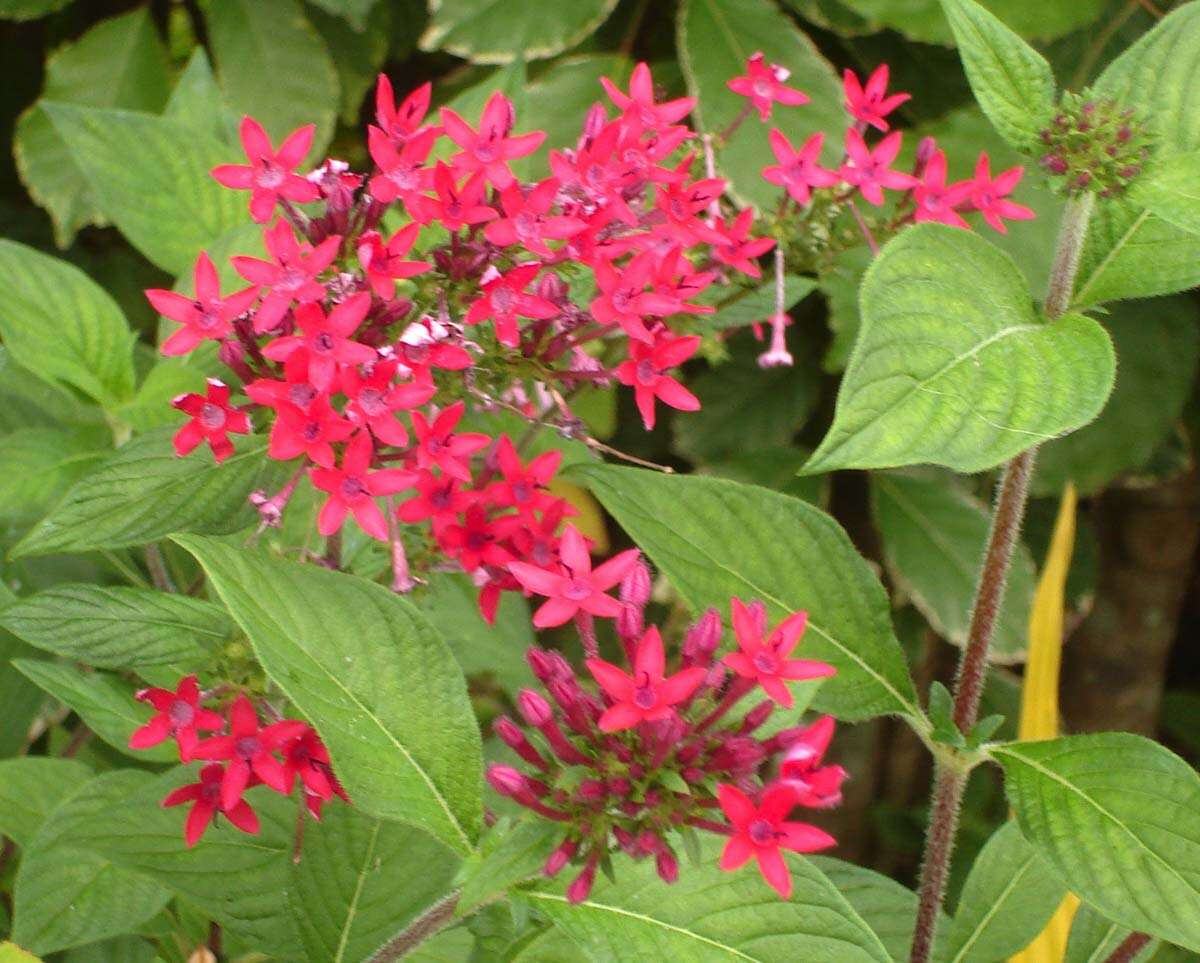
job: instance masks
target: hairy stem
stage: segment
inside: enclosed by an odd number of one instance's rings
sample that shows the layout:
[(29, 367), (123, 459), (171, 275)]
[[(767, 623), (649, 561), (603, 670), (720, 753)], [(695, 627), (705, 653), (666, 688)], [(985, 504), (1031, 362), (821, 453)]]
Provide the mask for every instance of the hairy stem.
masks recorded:
[[(954, 692), (954, 722), (966, 735), (976, 722), (991, 642), (1005, 590), (1012, 557), (1023, 520), (1036, 451), (1033, 447), (1012, 459), (1005, 467), (1000, 482), (985, 554), (971, 613), (967, 643), (959, 663)], [(911, 963), (929, 963), (952, 853), (966, 773), (940, 765), (935, 775), (932, 802), (920, 877), (918, 910), (910, 956)], [(1043, 311), (1051, 320), (1062, 315), (1070, 304), (1079, 263), (1095, 198), (1090, 192), (1070, 199), (1063, 214)]]
[(1150, 936), (1144, 933), (1136, 932), (1126, 937), (1108, 957), (1105, 963), (1131, 963), (1140, 952), (1150, 941)]
[(368, 963), (390, 963), (401, 958), (417, 946), (453, 922), (460, 891), (454, 891), (433, 905), (404, 929), (385, 944), (369, 958)]
[(177, 590), (168, 572), (162, 552), (157, 543), (150, 543), (145, 546), (144, 552), (146, 565), (155, 588), (161, 592), (171, 593)]

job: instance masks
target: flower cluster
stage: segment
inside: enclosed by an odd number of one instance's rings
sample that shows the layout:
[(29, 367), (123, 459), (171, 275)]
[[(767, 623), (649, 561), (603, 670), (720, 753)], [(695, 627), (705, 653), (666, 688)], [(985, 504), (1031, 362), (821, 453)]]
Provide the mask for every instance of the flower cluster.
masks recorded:
[(1140, 172), (1149, 154), (1150, 138), (1132, 109), (1121, 107), (1112, 100), (1093, 96), (1087, 91), (1078, 94), (1068, 91), (1063, 96), (1051, 125), (1040, 132), (1040, 137), (1046, 149), (1040, 160), (1041, 167), (1069, 194), (1091, 191), (1107, 197), (1122, 193)]
[(131, 735), (129, 747), (138, 751), (175, 739), (181, 763), (207, 759), (197, 782), (175, 789), (162, 802), (167, 807), (192, 803), (185, 824), (186, 845), (193, 847), (216, 817), (223, 816), (241, 831), (255, 835), (260, 828), (257, 815), (243, 796), (247, 789), (260, 783), (283, 795), (290, 795), (298, 781), (304, 803), (313, 817), (320, 820), (322, 805), (335, 796), (349, 801), (332, 769), (329, 753), (314, 729), (300, 720), (282, 720), (263, 726), (250, 699), (240, 694), (228, 708), (228, 718), (201, 704), (206, 700), (194, 675), (181, 678), (175, 691), (153, 687), (138, 691), (136, 698), (153, 706), (155, 716)]
[(749, 237), (752, 212), (728, 220), (718, 215), (723, 180), (691, 175), (697, 156), (685, 148), (694, 135), (681, 121), (695, 106), (692, 98), (659, 101), (647, 65), (635, 68), (628, 91), (602, 81), (616, 114), (599, 102), (589, 111), (575, 147), (549, 152), (550, 177), (526, 183), (513, 170), (542, 145), (544, 133), (514, 133), (514, 108), (501, 92), (490, 97), (476, 124), (445, 107), (433, 124), (428, 83), (396, 104), (391, 84), (381, 75), (367, 144), (375, 169), (359, 175), (332, 158), (305, 174), (314, 128), (302, 127), (276, 147), (259, 124), (247, 116), (240, 127), (247, 163), (217, 166), (212, 175), (229, 189), (249, 191), (250, 216), (263, 224), (266, 258), (234, 256), (231, 265), (248, 285), (223, 294), (215, 265), (205, 252), (196, 260), (193, 296), (161, 289), (146, 292), (155, 309), (180, 325), (161, 346), (165, 355), (183, 354), (212, 339), (250, 402), (233, 405), (230, 387), (213, 378), (205, 394), (184, 394), (173, 403), (190, 418), (175, 438), (181, 456), (207, 440), (218, 462), (234, 451), (228, 435), (269, 429), (271, 458), (297, 462), (297, 473), (281, 492), (255, 496), (265, 524), (277, 524), (302, 472), (327, 496), (316, 523), (321, 534), (333, 535), (350, 515), (369, 536), (392, 544), (394, 587), (405, 592), (413, 585), (399, 525), (427, 524), (433, 547), (474, 576), (489, 618), (501, 591), (535, 588), (534, 568), (558, 577), (558, 529), (571, 507), (545, 490), (558, 465), (553, 455), (525, 461), (511, 439), (459, 429), (468, 409), (505, 409), (578, 437), (582, 423), (570, 412), (570, 395), (580, 387), (614, 381), (631, 387), (647, 429), (654, 425), (657, 404), (690, 411), (700, 404), (672, 373), (696, 352), (701, 338), (670, 327), (714, 309), (693, 300), (727, 270), (760, 277), (756, 259), (775, 242)]
[[(552, 877), (572, 862), (579, 868), (566, 893), (575, 903), (588, 897), (598, 866), (617, 848), (637, 859), (653, 856), (659, 876), (669, 884), (678, 878), (677, 844), (701, 829), (728, 837), (720, 866), (731, 871), (755, 856), (765, 879), (785, 898), (792, 884), (781, 851), (812, 852), (836, 843), (820, 828), (787, 818), (796, 807), (828, 808), (840, 802), (844, 769), (822, 763), (835, 726), (828, 716), (806, 727), (773, 728), (771, 736), (759, 734), (776, 709), (794, 706), (788, 682), (830, 676), (834, 670), (826, 663), (789, 658), (804, 631), (806, 616), (798, 612), (768, 632), (763, 604), (731, 601), (737, 650), (718, 658), (722, 621), (711, 609), (686, 632), (677, 669), (669, 674), (659, 628), (644, 626), (644, 608), (649, 592), (649, 573), (638, 560), (623, 578), (617, 627), (629, 670), (593, 656), (585, 664), (599, 692), (584, 687), (569, 662), (555, 652), (532, 647), (526, 658), (546, 695), (529, 688), (518, 694), (517, 707), (525, 727), (506, 715), (494, 722), (495, 733), (529, 768), (525, 771), (497, 762), (486, 773), (494, 790), (563, 827), (563, 837), (543, 868)], [(749, 706), (749, 697), (761, 689), (767, 697)], [(778, 760), (777, 777), (763, 781)]]

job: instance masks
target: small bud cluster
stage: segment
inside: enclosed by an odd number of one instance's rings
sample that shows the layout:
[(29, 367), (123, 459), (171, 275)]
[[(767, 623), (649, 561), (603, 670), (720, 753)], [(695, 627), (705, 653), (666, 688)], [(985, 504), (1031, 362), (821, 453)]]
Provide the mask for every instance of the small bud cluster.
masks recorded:
[[(279, 720), (263, 727), (252, 702), (244, 695), (239, 695), (228, 708), (228, 718), (202, 704), (212, 697), (200, 691), (196, 675), (182, 677), (174, 691), (151, 687), (138, 692), (135, 698), (152, 706), (156, 714), (130, 737), (129, 747), (136, 750), (148, 749), (172, 738), (178, 746), (180, 762), (207, 760), (196, 782), (173, 790), (162, 802), (163, 807), (192, 804), (185, 822), (185, 841), (189, 847), (196, 844), (212, 822), (221, 815), (242, 832), (258, 834), (259, 818), (243, 796), (248, 788), (262, 784), (283, 795), (290, 795), (298, 781), (304, 804), (313, 817), (320, 820), (322, 806), (335, 796), (349, 801), (332, 768), (329, 753), (317, 733), (307, 723), (297, 720)], [(201, 739), (201, 731), (218, 733)]]
[[(579, 867), (566, 893), (574, 903), (587, 898), (598, 869), (617, 849), (636, 859), (653, 858), (660, 878), (671, 884), (679, 877), (678, 845), (700, 829), (728, 837), (722, 868), (733, 869), (755, 855), (766, 880), (786, 897), (792, 884), (779, 850), (812, 851), (834, 845), (834, 840), (816, 827), (787, 820), (797, 806), (823, 808), (838, 804), (844, 769), (821, 764), (835, 725), (828, 716), (811, 725), (761, 731), (778, 707), (791, 708), (793, 695), (784, 681), (825, 677), (834, 671), (824, 663), (787, 659), (804, 630), (804, 613), (792, 616), (767, 634), (763, 604), (732, 601), (739, 650), (718, 659), (722, 630), (719, 613), (711, 609), (686, 631), (676, 672), (667, 675), (663, 643), (657, 627), (644, 628), (644, 608), (649, 595), (649, 573), (640, 562), (623, 579), (617, 627), (630, 672), (596, 657), (585, 662), (600, 691), (584, 687), (571, 664), (556, 652), (531, 647), (526, 658), (543, 691), (525, 689), (516, 699), (523, 725), (504, 715), (493, 724), (497, 736), (525, 763), (526, 770), (494, 763), (486, 774), (492, 789), (564, 828), (562, 839), (543, 867), (553, 877), (571, 863)], [(746, 700), (761, 687), (768, 697), (748, 706)], [(777, 779), (762, 775), (781, 756)]]
[(1113, 101), (1093, 96), (1087, 91), (1078, 94), (1067, 91), (1063, 96), (1051, 125), (1039, 133), (1046, 150), (1040, 160), (1041, 167), (1052, 176), (1066, 194), (1076, 194), (1090, 190), (1106, 198), (1122, 193), (1141, 171), (1149, 152), (1149, 139), (1144, 127), (1138, 122), (1132, 109), (1123, 109)]

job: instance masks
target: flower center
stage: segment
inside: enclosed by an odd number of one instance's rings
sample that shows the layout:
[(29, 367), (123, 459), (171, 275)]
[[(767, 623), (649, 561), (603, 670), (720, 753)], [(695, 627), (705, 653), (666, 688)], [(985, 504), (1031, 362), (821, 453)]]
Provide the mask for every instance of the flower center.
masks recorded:
[(747, 831), (750, 838), (756, 845), (763, 846), (767, 845), (773, 842), (776, 837), (776, 832), (772, 824), (765, 819), (760, 818), (753, 821), (749, 826)]
[(285, 178), (284, 172), (279, 168), (273, 164), (268, 163), (257, 173), (256, 180), (257, 186), (269, 190), (273, 190), (279, 187), (283, 182)]
[(301, 435), (304, 440), (308, 442), (315, 442), (321, 435), (321, 423), (318, 421), (310, 421), (305, 424), (301, 430)]
[(484, 141), (477, 145), (474, 152), (477, 159), (483, 163), (488, 164), (496, 160), (497, 152), (495, 145), (489, 141)]
[(418, 185), (418, 180), (415, 169), (411, 166), (402, 164), (391, 170), (387, 176), (396, 186), (402, 190), (414, 190)]
[(292, 266), (288, 266), (284, 270), (276, 287), (281, 290), (286, 291), (294, 291), (305, 283), (307, 276), (303, 271), (296, 267)]
[(753, 85), (753, 93), (759, 97), (769, 97), (771, 93), (771, 86), (769, 82), (765, 80), (758, 80)]
[(649, 386), (654, 384), (658, 379), (658, 373), (651, 361), (647, 359), (643, 359), (636, 364), (635, 373), (636, 379), (639, 384)]
[(653, 687), (648, 684), (647, 681), (635, 688), (633, 701), (637, 707), (644, 710), (648, 710), (654, 708), (658, 702), (658, 697)]
[(530, 487), (527, 482), (523, 481), (515, 482), (511, 487), (514, 502), (521, 503), (526, 503), (531, 499), (532, 495)]
[(571, 601), (578, 602), (588, 598), (594, 593), (590, 583), (581, 579), (573, 578), (567, 584), (563, 592), (563, 597)]
[(306, 408), (316, 396), (316, 391), (311, 385), (305, 384), (294, 384), (289, 390), (289, 397), (291, 401), (299, 407)]
[(347, 477), (343, 479), (340, 488), (340, 492), (343, 498), (347, 500), (351, 500), (356, 499), (364, 494), (366, 490), (364, 483), (358, 477)]
[(386, 412), (387, 408), (382, 390), (372, 387), (366, 387), (361, 390), (357, 399), (360, 408), (369, 416), (375, 416)]
[(536, 235), (537, 220), (536, 216), (522, 210), (514, 219), (514, 228), (519, 237), (530, 237)]
[(243, 759), (248, 760), (252, 758), (261, 752), (261, 742), (256, 735), (251, 735), (242, 737), (236, 740), (234, 746), (234, 750), (236, 755)]
[(321, 332), (312, 340), (313, 349), (323, 354), (331, 352), (334, 347), (334, 337), (328, 332)]
[(778, 662), (774, 655), (766, 651), (761, 651), (753, 657), (753, 664), (758, 671), (765, 674), (774, 674), (778, 672)]
[(226, 411), (221, 407), (210, 402), (206, 402), (201, 409), (199, 420), (202, 426), (209, 431), (215, 431), (224, 427), (227, 418)]
[(189, 726), (193, 723), (195, 716), (195, 710), (190, 704), (182, 700), (174, 700), (168, 708), (167, 715), (173, 726), (177, 728)]
[(505, 286), (500, 286), (491, 291), (491, 300), (494, 307), (499, 313), (507, 314), (511, 312), (514, 305), (515, 297), (514, 292), (509, 288)]

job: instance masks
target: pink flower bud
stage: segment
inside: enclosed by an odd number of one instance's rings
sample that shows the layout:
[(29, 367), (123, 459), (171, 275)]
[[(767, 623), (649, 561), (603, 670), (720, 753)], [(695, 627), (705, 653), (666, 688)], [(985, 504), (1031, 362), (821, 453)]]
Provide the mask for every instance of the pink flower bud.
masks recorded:
[(612, 830), (613, 835), (621, 849), (628, 855), (633, 856), (637, 856), (637, 845), (634, 836), (621, 826), (614, 826)]
[(764, 723), (771, 714), (775, 706), (774, 701), (769, 699), (760, 703), (747, 712), (739, 729), (739, 734), (748, 735)]
[(666, 884), (673, 884), (678, 880), (679, 872), (678, 861), (669, 849), (663, 848), (658, 853), (656, 857), (656, 869), (659, 876)]
[(629, 571), (622, 580), (620, 584), (619, 597), (622, 602), (636, 606), (643, 607), (649, 602), (652, 588), (652, 578), (649, 568), (644, 562), (639, 560)]
[(606, 785), (603, 781), (594, 779), (585, 779), (580, 784), (577, 790), (576, 797), (580, 802), (595, 802), (605, 799), (608, 793)]
[(528, 740), (526, 736), (512, 720), (505, 716), (500, 716), (493, 724), (493, 729), (497, 736), (523, 759), (528, 762), (543, 769), (549, 768), (549, 763)]
[(714, 608), (709, 608), (688, 630), (683, 643), (682, 652), (685, 661), (692, 664), (706, 664), (720, 644), (722, 628), (720, 613)]
[(218, 349), (218, 359), (231, 370), (244, 382), (253, 381), (255, 376), (250, 370), (244, 359), (245, 353), (241, 344), (234, 340), (222, 341)]
[(552, 711), (548, 702), (538, 693), (530, 689), (525, 689), (520, 692), (517, 701), (517, 706), (522, 716), (529, 725), (540, 728), (552, 721)]
[(549, 856), (543, 868), (544, 876), (551, 877), (557, 875), (573, 857), (578, 847), (577, 842), (569, 839), (563, 841)]
[(622, 777), (616, 777), (608, 781), (608, 790), (610, 794), (619, 798), (627, 797), (630, 792), (632, 787), (628, 780)]
[(566, 894), (569, 902), (577, 904), (585, 900), (590, 893), (595, 877), (598, 856), (592, 854), (583, 870), (572, 882), (568, 887)]
[(553, 663), (548, 652), (532, 646), (526, 653), (526, 660), (536, 678), (544, 684), (553, 677), (554, 672)]
[(528, 794), (524, 775), (512, 767), (499, 764), (493, 764), (488, 769), (486, 775), (487, 780), (496, 792), (504, 796), (513, 798)]

